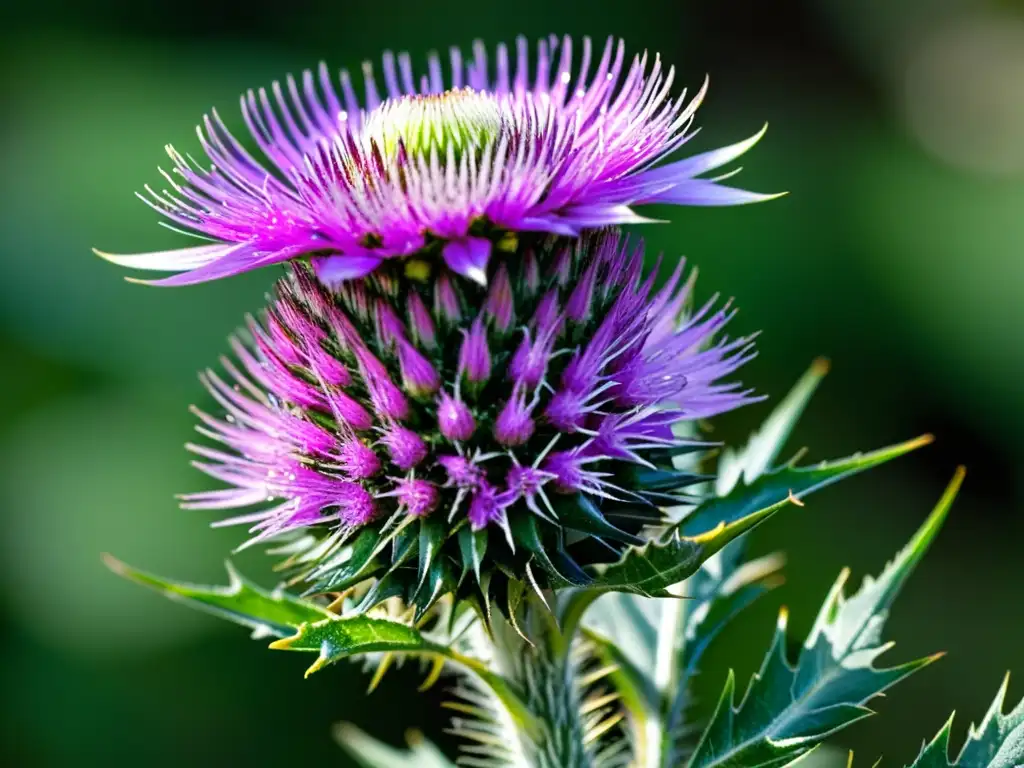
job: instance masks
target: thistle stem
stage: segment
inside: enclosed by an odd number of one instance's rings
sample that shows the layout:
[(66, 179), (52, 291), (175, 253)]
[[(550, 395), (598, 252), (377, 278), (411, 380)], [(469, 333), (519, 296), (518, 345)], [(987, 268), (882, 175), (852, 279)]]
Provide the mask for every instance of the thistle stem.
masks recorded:
[(494, 622), (495, 661), (499, 672), (517, 684), (533, 722), (528, 725), (515, 719), (521, 757), (524, 765), (530, 768), (593, 768), (594, 763), (585, 741), (585, 729), (582, 721), (580, 695), (576, 685), (572, 661), (568, 654), (559, 652), (557, 643), (546, 607), (530, 603), (522, 612), (516, 627), (502, 621)]

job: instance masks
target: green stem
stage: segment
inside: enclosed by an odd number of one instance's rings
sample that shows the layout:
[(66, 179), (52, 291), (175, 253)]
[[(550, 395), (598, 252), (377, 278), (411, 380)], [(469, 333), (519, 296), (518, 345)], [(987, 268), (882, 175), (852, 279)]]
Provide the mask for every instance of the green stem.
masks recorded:
[(495, 660), (500, 674), (515, 683), (535, 727), (531, 729), (520, 727), (519, 718), (515, 718), (522, 757), (531, 768), (593, 768), (592, 757), (585, 743), (585, 734), (580, 712), (581, 704), (572, 664), (567, 654), (562, 653), (546, 607), (537, 601), (528, 603), (517, 619), (518, 629), (503, 621), (494, 621)]
[(651, 746), (657, 743), (657, 750), (652, 749), (648, 764), (649, 768), (668, 768), (675, 751), (673, 739), (682, 712), (676, 706), (682, 702), (680, 686), (687, 684), (680, 679), (681, 667), (679, 660), (685, 640), (686, 610), (686, 601), (682, 599), (668, 599), (663, 606), (656, 647), (655, 684), (660, 696), (662, 711), (650, 720), (660, 732), (656, 734), (658, 740), (650, 739)]

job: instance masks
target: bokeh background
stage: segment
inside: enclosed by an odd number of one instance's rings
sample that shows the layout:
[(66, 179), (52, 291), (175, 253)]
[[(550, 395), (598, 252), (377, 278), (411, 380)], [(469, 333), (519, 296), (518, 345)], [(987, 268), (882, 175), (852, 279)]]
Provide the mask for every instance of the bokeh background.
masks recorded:
[[(897, 604), (890, 626), (893, 662), (941, 649), (949, 656), (876, 702), (884, 716), (859, 723), (836, 743), (856, 748), (867, 765), (884, 752), (887, 765), (902, 765), (957, 707), (959, 739), (969, 719), (981, 717), (1006, 668), (1024, 674), (1021, 482), (1024, 358), (1024, 9), (1010, 0), (672, 0), (342, 1), (248, 2), (100, 0), (11, 0), (0, 24), (0, 440), (0, 763), (13, 766), (348, 765), (329, 737), (332, 724), (346, 719), (395, 741), (409, 725), (441, 733), (437, 698), (409, 696), (410, 679), (399, 672), (367, 699), (358, 669), (344, 666), (303, 681), (304, 658), (268, 652), (243, 631), (168, 603), (111, 575), (99, 563), (104, 551), (158, 572), (196, 580), (221, 580), (221, 561), (241, 532), (208, 530), (203, 514), (177, 511), (172, 494), (201, 486), (182, 449), (193, 427), (185, 405), (204, 399), (194, 371), (214, 362), (245, 312), (259, 308), (272, 271), (187, 289), (160, 290), (128, 285), (120, 271), (90, 255), (91, 245), (126, 253), (180, 243), (131, 192), (156, 182), (165, 142), (194, 151), (194, 124), (212, 106), (238, 128), (237, 93), (319, 62), (352, 68), (389, 46), (413, 51), (556, 32), (624, 36), (633, 47), (659, 50), (691, 87), (711, 73), (699, 149), (739, 140), (770, 121), (768, 136), (744, 162), (743, 185), (763, 191), (790, 190), (788, 198), (759, 207), (674, 212), (673, 223), (645, 230), (651, 249), (699, 263), (703, 295), (719, 289), (742, 306), (734, 331), (762, 329), (761, 356), (746, 370), (746, 380), (777, 399), (818, 354), (835, 363), (792, 443), (823, 459), (934, 431), (936, 446), (818, 495), (755, 536), (756, 549), (786, 548), (789, 582), (743, 618), (716, 650), (699, 686), (712, 704), (729, 665), (748, 676), (766, 649), (779, 604), (791, 607), (793, 638), (798, 642), (840, 566), (876, 572), (923, 519), (958, 462), (969, 466), (965, 490), (936, 546)], [(721, 421), (716, 435), (740, 440), (768, 410), (764, 405)], [(257, 553), (239, 565), (259, 578), (268, 563)]]

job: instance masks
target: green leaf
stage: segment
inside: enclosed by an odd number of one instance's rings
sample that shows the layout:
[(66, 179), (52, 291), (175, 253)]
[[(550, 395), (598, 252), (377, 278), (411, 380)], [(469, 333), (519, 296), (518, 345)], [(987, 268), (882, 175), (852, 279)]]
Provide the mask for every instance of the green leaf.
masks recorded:
[(418, 564), (417, 568), (418, 582), (418, 589), (422, 589), (424, 583), (427, 579), (432, 566), (436, 560), (447, 535), (447, 526), (437, 518), (427, 518), (421, 521), (418, 536)]
[(705, 482), (713, 478), (704, 475), (696, 474), (680, 470), (668, 470), (638, 466), (633, 466), (627, 473), (632, 485), (647, 491), (659, 491), (666, 492), (678, 490)]
[[(588, 614), (584, 631), (602, 662), (616, 667), (610, 678), (633, 725), (635, 756), (638, 764), (672, 768), (682, 763), (682, 754), (688, 754), (696, 744), (683, 741), (689, 735), (683, 718), (688, 702), (690, 681), (705, 650), (729, 621), (777, 582), (782, 558), (771, 555), (741, 564), (719, 553), (683, 584), (687, 600), (647, 599), (625, 593), (605, 594)], [(725, 553), (737, 551), (732, 546)]]
[(684, 627), (685, 644), (678, 658), (679, 664), (687, 677), (696, 673), (700, 662), (711, 643), (736, 616), (761, 596), (781, 582), (780, 572), (785, 560), (778, 554), (761, 557), (739, 565), (727, 557), (714, 569), (710, 561), (686, 582), (686, 595), (690, 601)]
[(226, 587), (197, 585), (169, 580), (137, 570), (106, 554), (103, 562), (115, 573), (137, 583), (160, 592), (168, 598), (253, 629), (253, 637), (285, 637), (294, 633), (296, 628), (308, 622), (320, 620), (333, 615), (325, 609), (312, 601), (293, 597), (279, 588), (269, 593), (245, 580), (230, 563), (226, 563), (230, 583)]
[(416, 628), (394, 620), (363, 615), (355, 615), (347, 617), (333, 616), (300, 625), (291, 635), (275, 641), (270, 645), (270, 649), (315, 652), (319, 657), (306, 672), (307, 677), (330, 663), (356, 655), (380, 652), (413, 653), (438, 653), (443, 650), (425, 638)]
[(875, 668), (874, 662), (889, 646), (880, 639), (890, 606), (905, 581), (938, 532), (964, 477), (960, 468), (924, 525), (877, 579), (866, 577), (860, 590), (847, 601), (842, 592), (849, 571), (843, 571), (826, 600), (794, 666), (786, 658), (786, 612), (782, 612), (770, 650), (739, 705), (734, 702), (735, 679), (731, 671), (711, 721), (687, 764), (688, 768), (746, 768), (782, 766), (805, 754), (833, 733), (873, 713), (865, 703), (895, 683), (939, 657), (928, 657), (890, 668)]
[[(617, 669), (609, 678), (622, 698), (623, 708), (629, 713), (635, 744), (635, 758), (639, 764), (675, 768), (696, 745), (692, 727), (686, 722), (691, 680), (705, 651), (730, 620), (780, 580), (781, 557), (771, 556), (742, 563), (742, 541), (735, 541), (707, 560), (683, 585), (687, 601), (653, 600), (625, 593), (604, 595), (586, 615), (587, 632), (603, 660)], [(787, 438), (827, 368), (826, 361), (818, 359), (740, 451), (726, 448), (719, 462), (715, 494), (723, 496), (734, 490), (741, 479), (748, 485), (759, 477), (775, 462)], [(587, 608), (581, 596), (571, 596), (564, 602), (567, 621)]]
[(515, 685), (501, 675), (491, 670), (482, 662), (459, 652), (448, 642), (439, 642), (430, 638), (413, 626), (389, 619), (358, 614), (345, 617), (336, 616), (300, 625), (292, 635), (275, 641), (270, 645), (270, 649), (309, 652), (317, 653), (317, 659), (305, 672), (306, 677), (337, 661), (358, 655), (381, 652), (419, 656), (442, 657), (474, 675), (504, 706), (511, 717), (527, 731), (537, 728), (535, 719), (523, 701)]
[(723, 523), (729, 523), (742, 519), (753, 511), (764, 508), (790, 497), (798, 499), (840, 480), (884, 463), (932, 442), (932, 435), (925, 436), (865, 454), (857, 454), (847, 458), (806, 467), (796, 467), (791, 464), (758, 476), (749, 484), (738, 483), (726, 496), (712, 498), (700, 504), (677, 525), (680, 532), (691, 535), (710, 530)]
[(595, 580), (587, 589), (602, 591), (614, 590), (659, 597), (670, 597), (667, 588), (684, 580), (696, 572), (700, 565), (726, 545), (773, 515), (790, 501), (784, 496), (780, 501), (727, 523), (722, 523), (712, 530), (694, 537), (684, 536), (676, 528), (640, 547), (628, 547), (620, 560), (614, 563), (594, 566)]
[(949, 759), (950, 741), (953, 719), (952, 715), (932, 741), (926, 744), (910, 768), (1018, 768), (1024, 764), (1024, 699), (1010, 713), (1003, 714), (1009, 679), (1007, 675), (981, 724), (970, 728), (967, 739), (958, 756), (954, 760)]
[(448, 760), (434, 745), (427, 741), (417, 732), (407, 733), (408, 750), (398, 750), (377, 740), (350, 724), (341, 724), (336, 730), (336, 739), (346, 752), (363, 768), (455, 768), (455, 764)]
[(741, 451), (726, 447), (719, 462), (714, 495), (720, 497), (727, 496), (741, 480), (748, 485), (768, 471), (778, 458), (781, 450), (818, 385), (829, 369), (828, 360), (818, 358), (780, 404), (776, 407), (757, 432), (753, 433)]

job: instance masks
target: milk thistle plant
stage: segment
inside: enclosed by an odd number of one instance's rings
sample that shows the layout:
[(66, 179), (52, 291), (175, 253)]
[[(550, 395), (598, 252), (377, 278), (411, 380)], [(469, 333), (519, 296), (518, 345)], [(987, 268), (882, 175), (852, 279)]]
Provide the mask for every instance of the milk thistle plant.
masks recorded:
[[(215, 513), (217, 525), (242, 526), (239, 547), (264, 546), (276, 559), (281, 583), (265, 591), (230, 569), (227, 587), (204, 587), (157, 578), (109, 558), (114, 571), (176, 599), (248, 627), (272, 648), (312, 654), (308, 675), (342, 659), (365, 659), (376, 682), (397, 661), (421, 663), (425, 688), (443, 679), (451, 690), (452, 730), (464, 743), (456, 765), (535, 768), (785, 766), (810, 753), (842, 728), (871, 714), (867, 702), (937, 657), (880, 667), (885, 619), (896, 594), (939, 530), (964, 475), (960, 470), (911, 543), (848, 599), (842, 572), (798, 654), (787, 652), (786, 613), (781, 613), (760, 670), (742, 692), (729, 674), (711, 718), (695, 721), (689, 695), (705, 651), (729, 620), (779, 581), (781, 558), (746, 556), (743, 535), (815, 491), (925, 445), (927, 436), (875, 451), (804, 466), (780, 459), (785, 440), (826, 369), (816, 362), (743, 447), (724, 447), (704, 440), (701, 421), (762, 399), (736, 381), (737, 370), (754, 355), (754, 338), (725, 335), (734, 311), (728, 303), (693, 303), (694, 275), (681, 262), (661, 269), (620, 226), (644, 223), (645, 205), (736, 205), (774, 197), (735, 188), (721, 172), (762, 136), (680, 159), (706, 87), (688, 99), (657, 56), (629, 56), (619, 40), (600, 46), (553, 38), (487, 52), (482, 44), (416, 68), (408, 55), (384, 54), (381, 79), (365, 64), (360, 90), (346, 71), (335, 78), (325, 66), (241, 97), (248, 138), (237, 140), (215, 112), (197, 129), (208, 163), (170, 149), (169, 190), (143, 196), (170, 224), (204, 241), (178, 250), (104, 257), (127, 268), (174, 273), (151, 284), (181, 287), (275, 264), (280, 276), (264, 310), (231, 340), (232, 356), (201, 376), (217, 409), (195, 412), (201, 439), (187, 447), (218, 487), (182, 495), (183, 507)], [(958, 755), (950, 755), (949, 723), (921, 752), (914, 766), (1012, 766), (1024, 764), (1024, 704), (1004, 715), (1005, 685)], [(339, 739), (360, 764), (377, 768), (450, 766), (449, 758), (421, 738), (401, 752), (345, 726)]]

